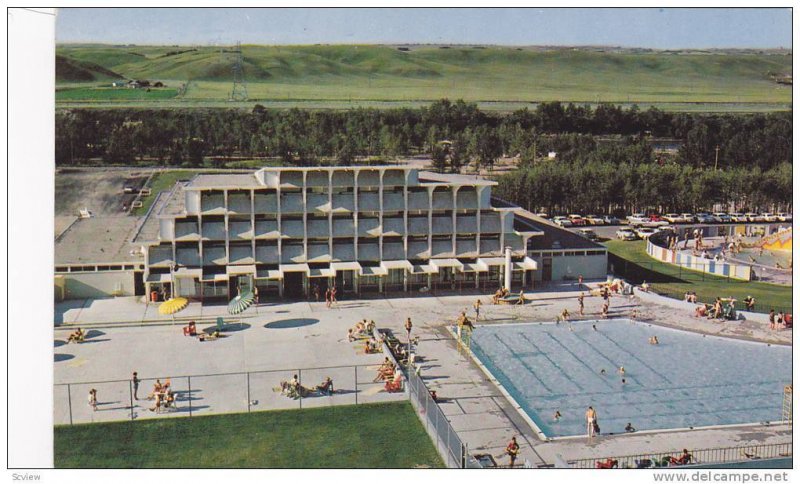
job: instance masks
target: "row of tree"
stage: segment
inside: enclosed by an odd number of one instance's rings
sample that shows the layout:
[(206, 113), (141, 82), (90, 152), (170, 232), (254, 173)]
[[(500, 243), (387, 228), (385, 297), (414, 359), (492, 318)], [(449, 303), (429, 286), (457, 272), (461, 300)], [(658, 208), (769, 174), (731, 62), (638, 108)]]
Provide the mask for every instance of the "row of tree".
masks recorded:
[(542, 103), (533, 110), (524, 109), (505, 115), (481, 112), (475, 104), (443, 100), (420, 109), (359, 109), (344, 111), (270, 110), (258, 105), (251, 111), (231, 109), (187, 109), (165, 110), (121, 109), (60, 110), (56, 114), (56, 161), (58, 165), (143, 163), (199, 166), (206, 160), (277, 157), (289, 165), (352, 164), (367, 158), (385, 158), (429, 153), (438, 169), (455, 171), (470, 161), (490, 166), (502, 155), (519, 157), (523, 162), (531, 162), (554, 150), (562, 160), (628, 156), (631, 144), (639, 147), (640, 154), (620, 162), (655, 162), (648, 147), (652, 138), (674, 138), (680, 147), (676, 162), (695, 167), (723, 166), (727, 168), (756, 166), (764, 171), (791, 160), (792, 132), (791, 113), (720, 115), (669, 113), (653, 108), (646, 110), (607, 105), (597, 107)]
[(715, 204), (753, 210), (788, 210), (792, 202), (792, 165), (784, 162), (763, 172), (759, 167), (737, 167), (724, 170), (675, 164), (641, 163), (618, 163), (594, 160), (584, 161), (539, 163), (499, 177), (499, 185), (494, 191), (499, 197), (535, 212), (543, 210), (549, 214), (581, 213), (586, 214), (622, 213), (627, 214), (654, 209), (662, 213), (710, 210)]

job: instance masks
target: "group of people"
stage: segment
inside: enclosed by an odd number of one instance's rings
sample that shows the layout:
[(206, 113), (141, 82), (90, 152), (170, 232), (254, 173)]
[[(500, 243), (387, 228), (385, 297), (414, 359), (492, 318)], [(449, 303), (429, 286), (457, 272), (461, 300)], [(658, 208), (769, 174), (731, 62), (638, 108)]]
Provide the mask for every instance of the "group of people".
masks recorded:
[(301, 384), (296, 373), (290, 381), (280, 381), (280, 390), (281, 394), (294, 399), (301, 398), (305, 398), (313, 394), (325, 395), (330, 396), (335, 392), (333, 380), (329, 376), (324, 379), (323, 382), (313, 387), (306, 387)]
[(384, 381), (385, 385), (384, 387), (387, 392), (395, 392), (402, 391), (403, 375), (402, 370), (397, 366), (387, 357), (377, 370), (377, 374), (373, 381), (374, 382)]
[(198, 332), (195, 321), (190, 321), (188, 325), (182, 328), (184, 336), (197, 337), (199, 341), (203, 342), (206, 341), (211, 341), (223, 337), (223, 336), (218, 329), (216, 329), (210, 333)]
[[(736, 309), (735, 307), (736, 299), (732, 298), (722, 298), (716, 297), (714, 302), (712, 305), (702, 304), (695, 308), (695, 317), (705, 317), (708, 319), (722, 319), (733, 320), (737, 319)], [(728, 304), (722, 304), (726, 302)]]
[(771, 330), (785, 329), (789, 329), (793, 327), (793, 321), (791, 313), (785, 313), (781, 311), (776, 314), (774, 309), (770, 309), (769, 316), (769, 326)]
[(684, 301), (686, 302), (693, 303), (697, 303), (697, 297), (696, 292), (692, 291), (687, 291), (684, 295)]
[(152, 412), (159, 413), (164, 410), (172, 410), (177, 409), (176, 401), (177, 397), (171, 386), (171, 381), (168, 377), (163, 384), (157, 379), (154, 385), (153, 390), (147, 397), (148, 400), (154, 400), (154, 405), (148, 409)]
[(512, 296), (508, 288), (502, 287), (496, 291), (492, 297), (493, 304), (497, 305), (503, 302), (513, 302), (514, 304), (521, 305), (525, 303), (524, 289), (523, 291), (522, 288), (516, 298), (512, 297)]
[(361, 321), (357, 322), (354, 326), (348, 329), (347, 337), (349, 342), (359, 340), (372, 338), (373, 333), (375, 326), (375, 322), (372, 320), (368, 322), (366, 318)]

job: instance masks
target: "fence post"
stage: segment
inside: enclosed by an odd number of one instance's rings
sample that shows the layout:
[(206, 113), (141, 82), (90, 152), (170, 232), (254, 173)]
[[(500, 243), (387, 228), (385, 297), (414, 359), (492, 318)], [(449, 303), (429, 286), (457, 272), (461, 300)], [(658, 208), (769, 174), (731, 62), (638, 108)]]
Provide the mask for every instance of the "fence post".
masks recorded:
[(251, 403), (250, 382), (250, 372), (246, 372), (247, 393), (247, 401), (248, 413), (252, 412), (251, 411)]
[(191, 380), (191, 376), (187, 377), (188, 382), (189, 412), (189, 416), (192, 417), (192, 395)]
[[(302, 369), (298, 370), (298, 387), (302, 387)], [(299, 408), (302, 409), (302, 401), (303, 399), (302, 392), (298, 390), (299, 400)]]
[(70, 421), (70, 425), (73, 425), (72, 407), (71, 402), (71, 384), (67, 384), (68, 394), (69, 417)]
[(357, 365), (355, 365), (354, 368), (354, 375), (355, 395), (355, 403), (357, 406), (358, 402), (358, 380)]
[(133, 385), (131, 381), (129, 381), (129, 390), (130, 400), (131, 416), (131, 420), (134, 420), (134, 411), (133, 394), (132, 385)]

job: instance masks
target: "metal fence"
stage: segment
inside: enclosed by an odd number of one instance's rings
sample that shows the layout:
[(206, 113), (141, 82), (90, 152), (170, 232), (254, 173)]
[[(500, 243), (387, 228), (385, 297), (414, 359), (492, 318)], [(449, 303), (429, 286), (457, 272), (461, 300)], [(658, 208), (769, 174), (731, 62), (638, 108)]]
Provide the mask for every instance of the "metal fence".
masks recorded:
[(433, 399), (429, 390), (422, 380), (412, 369), (408, 374), (408, 386), (410, 402), (415, 409), (426, 430), (440, 454), (445, 460), (445, 464), (450, 468), (464, 468), (468, 466), (467, 448), (455, 431), (438, 405)]
[[(688, 465), (724, 464), (759, 459), (759, 460), (792, 457), (792, 443), (776, 443), (717, 448), (695, 449), (689, 449), (692, 459)], [(682, 450), (676, 451), (619, 456), (611, 457), (571, 460), (567, 463), (573, 468), (597, 468), (599, 464), (603, 464), (613, 460), (617, 461), (616, 468), (646, 468), (675, 467), (675, 464), (670, 465), (670, 457), (677, 459), (683, 454)]]
[[(54, 384), (54, 422), (58, 425), (158, 418), (187, 417), (226, 413), (242, 413), (254, 411), (324, 407), (340, 405), (401, 401), (407, 398), (403, 393), (389, 393), (384, 390), (384, 381), (374, 382), (377, 366), (375, 364), (211, 374), (151, 377), (142, 378), (137, 392), (131, 380), (116, 380)], [(303, 398), (290, 398), (280, 392), (281, 381), (290, 381), (295, 374), (303, 386), (313, 388), (329, 377), (333, 380), (335, 392), (331, 395), (314, 392)], [(176, 397), (175, 408), (156, 408), (155, 399), (148, 399), (157, 380), (164, 384), (168, 378)], [(89, 405), (89, 392), (92, 388), (97, 390), (97, 411)]]

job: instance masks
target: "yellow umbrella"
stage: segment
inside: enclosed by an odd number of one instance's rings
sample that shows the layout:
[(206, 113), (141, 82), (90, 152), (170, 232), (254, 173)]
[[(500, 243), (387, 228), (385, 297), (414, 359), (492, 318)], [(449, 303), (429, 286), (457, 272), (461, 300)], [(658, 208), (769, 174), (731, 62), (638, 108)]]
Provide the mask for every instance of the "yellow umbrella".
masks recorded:
[(162, 303), (159, 307), (159, 313), (165, 315), (172, 315), (180, 311), (185, 308), (188, 304), (188, 300), (183, 297), (179, 297), (175, 298), (172, 298)]

